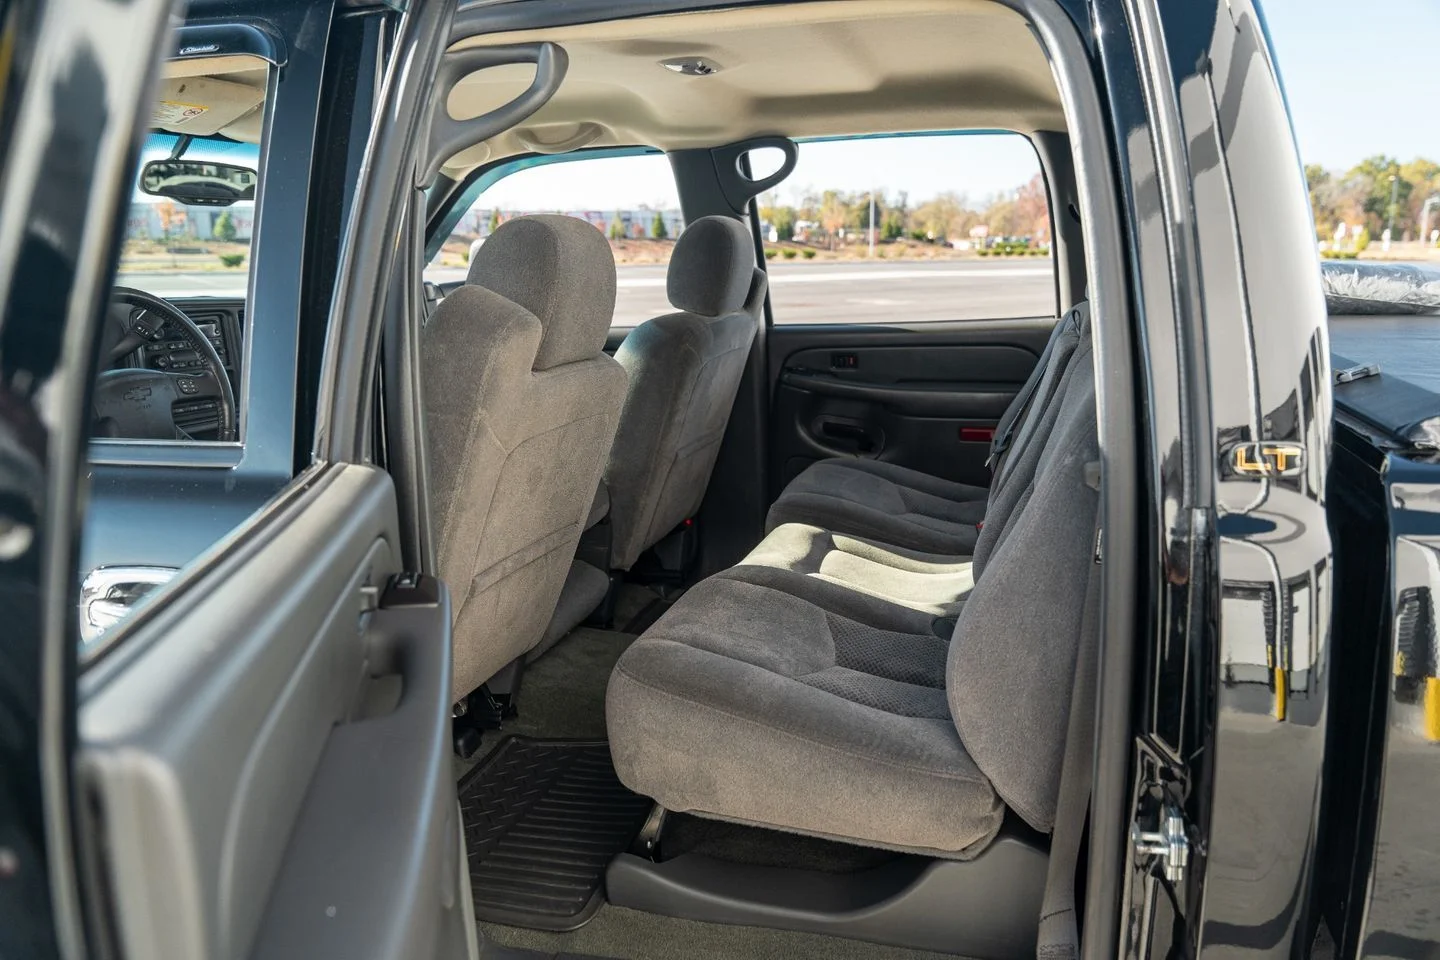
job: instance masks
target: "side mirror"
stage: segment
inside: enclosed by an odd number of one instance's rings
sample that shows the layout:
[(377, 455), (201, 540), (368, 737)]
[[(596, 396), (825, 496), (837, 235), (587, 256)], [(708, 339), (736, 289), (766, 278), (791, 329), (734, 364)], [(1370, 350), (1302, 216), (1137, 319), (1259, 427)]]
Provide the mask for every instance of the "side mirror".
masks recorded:
[(179, 159), (169, 159), (147, 162), (141, 171), (140, 188), (146, 194), (168, 198), (192, 205), (228, 206), (238, 201), (254, 201), (258, 175), (255, 170), (230, 164)]

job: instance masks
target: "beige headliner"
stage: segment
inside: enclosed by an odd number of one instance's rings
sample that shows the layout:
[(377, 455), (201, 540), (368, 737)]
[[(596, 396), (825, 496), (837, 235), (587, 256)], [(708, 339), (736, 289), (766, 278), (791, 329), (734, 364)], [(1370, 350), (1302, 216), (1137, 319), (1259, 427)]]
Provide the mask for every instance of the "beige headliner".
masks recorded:
[[(1064, 130), (1064, 117), (1049, 64), (1022, 17), (990, 0), (827, 0), (799, 4), (671, 15), (483, 36), (460, 42), (452, 49), (537, 40), (556, 40), (569, 54), (570, 70), (557, 96), (525, 123), (454, 157), (445, 169), (453, 177), (483, 162), (526, 152), (562, 152), (584, 146), (647, 145), (667, 149), (713, 146), (767, 133), (799, 137), (955, 129)], [(504, 103), (528, 86), (534, 68), (508, 65), (471, 74), (455, 86), (448, 103), (452, 117), (475, 117)], [(702, 55), (722, 68), (711, 76), (689, 77), (665, 69), (659, 60)]]
[(151, 127), (172, 133), (208, 136), (218, 133), (245, 142), (260, 143), (263, 123), (263, 105), (267, 89), (269, 65), (263, 59), (249, 55), (224, 55), (212, 57), (167, 61), (163, 66), (151, 118)]

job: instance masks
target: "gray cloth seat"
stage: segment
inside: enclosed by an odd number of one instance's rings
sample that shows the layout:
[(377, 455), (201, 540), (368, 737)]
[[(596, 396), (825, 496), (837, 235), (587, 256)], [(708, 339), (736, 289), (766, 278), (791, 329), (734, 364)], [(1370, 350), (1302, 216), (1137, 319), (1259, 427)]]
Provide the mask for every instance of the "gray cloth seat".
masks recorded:
[(643, 552), (698, 510), (716, 460), (757, 327), (756, 313), (764, 299), (763, 273), (758, 281), (752, 235), (737, 219), (710, 215), (688, 225), (675, 245), (667, 273), (667, 295), (676, 312), (643, 322), (626, 337), (615, 357), (629, 374), (629, 387), (605, 475), (608, 490), (612, 569), (628, 570)]
[(571, 563), (549, 622), (538, 644), (527, 653), (526, 661), (532, 662), (544, 654), (582, 622), (603, 603), (610, 588), (610, 578), (603, 570), (576, 558)]
[(855, 458), (836, 458), (816, 462), (792, 480), (771, 507), (767, 517), (767, 532), (787, 523), (807, 524), (838, 532), (875, 539), (898, 547), (938, 554), (969, 555), (979, 539), (978, 525), (986, 520), (987, 502), (1007, 479), (1013, 463), (1033, 441), (1039, 414), (1047, 408), (1079, 342), (1088, 334), (1088, 304), (1081, 303), (1059, 320), (1034, 370), (997, 425), (991, 456), (992, 480), (990, 488), (952, 482), (887, 462)]
[(740, 566), (758, 566), (781, 570), (938, 617), (956, 616), (974, 584), (973, 562), (967, 557), (924, 553), (860, 537), (855, 537), (806, 524), (790, 523), (776, 527), (740, 562)]
[(989, 571), (975, 579), (947, 642), (936, 628), (949, 623), (926, 612), (791, 569), (742, 564), (695, 586), (624, 653), (611, 677), (606, 706), (611, 748), (621, 781), (669, 809), (878, 846), (959, 858), (974, 856), (991, 841), (1008, 806), (1037, 830), (1048, 832), (1054, 824), (1075, 657), (1083, 632), (1098, 505), (1089, 466), (1098, 460), (1093, 368), (1088, 348), (1055, 385), (1054, 419), (1043, 443), (1034, 444), (1035, 471), (1018, 482), (1014, 511), (986, 532)]
[(613, 257), (604, 236), (584, 220), (550, 215), (517, 218), (502, 224), (477, 252), (465, 283), (441, 302), (424, 331), (420, 354), (432, 515), (439, 572), (451, 589), (454, 626), (454, 696), (464, 696), (541, 641), (567, 577), (614, 435), (627, 381), (624, 369), (602, 351), (614, 310), (616, 279)]
[(1063, 397), (1076, 367), (1093, 363), (1087, 312), (1077, 311), (1068, 316), (1054, 352), (1039, 376), (1034, 400), (1015, 427), (1021, 441), (1011, 444), (1000, 461), (971, 556), (929, 553), (910, 549), (872, 538), (855, 536), (809, 524), (789, 523), (774, 527), (741, 563), (781, 569), (940, 616), (956, 615), (1006, 529), (1011, 515), (1022, 501), (1062, 409), (1056, 398)]
[(967, 755), (950, 718), (944, 690), (948, 643), (929, 631), (929, 618), (916, 612), (882, 605), (837, 611), (792, 594), (783, 575), (766, 568), (740, 568), (711, 578), (693, 588), (621, 656), (609, 683), (606, 705), (612, 755), (622, 782), (668, 809), (822, 836), (861, 839), (880, 846), (962, 857), (978, 852), (999, 829), (1004, 810), (987, 779)]
[(801, 523), (875, 539), (901, 547), (938, 554), (967, 555), (973, 550), (985, 512), (986, 488), (944, 480), (912, 469), (877, 460), (840, 458), (817, 461), (792, 480), (767, 513), (767, 531), (788, 523)]

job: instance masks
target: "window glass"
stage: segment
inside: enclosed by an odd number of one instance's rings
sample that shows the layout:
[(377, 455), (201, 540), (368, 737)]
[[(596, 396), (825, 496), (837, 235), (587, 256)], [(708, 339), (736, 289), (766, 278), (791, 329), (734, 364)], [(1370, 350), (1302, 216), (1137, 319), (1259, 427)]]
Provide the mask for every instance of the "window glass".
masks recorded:
[[(219, 77), (165, 81), (180, 92), (161, 91), (152, 110), (152, 127), (143, 143), (122, 240), (117, 277), (102, 332), (100, 370), (96, 386), (93, 437), (104, 440), (206, 442), (241, 440), (245, 306), (253, 258), (261, 163), (260, 144), (236, 136), (259, 137), (266, 93), (266, 71), (262, 66), (239, 75), (245, 82)], [(231, 122), (215, 132), (183, 134), (186, 124), (217, 125), (212, 108)], [(213, 358), (196, 340), (197, 333), (214, 351)]]
[[(271, 498), (292, 462), (288, 448), (279, 464), (261, 440), (275, 435), (279, 411), (281, 436), (288, 438), (296, 420), (292, 398), (268, 392), (269, 408), (248, 403), (246, 359), (253, 354), (260, 369), (274, 357), (265, 344), (250, 344), (249, 291), (257, 244), (257, 204), (266, 157), (261, 145), (266, 107), (279, 88), (268, 62), (240, 55), (206, 60), (166, 62), (151, 101), (120, 244), (118, 271), (102, 321), (96, 377), (91, 396), (91, 444), (87, 508), (81, 555), (80, 631), (83, 657), (100, 647), (103, 636), (194, 558)], [(308, 142), (291, 148), (308, 158)]]
[(557, 213), (587, 220), (608, 237), (617, 263), (617, 300), (614, 325), (628, 327), (672, 311), (665, 293), (665, 273), (674, 241), (685, 225), (668, 159), (656, 154), (592, 157), (581, 156), (499, 169), (499, 178), (482, 190), (460, 219), (425, 271), (425, 279), (443, 286), (464, 281), (472, 254), (502, 222), (524, 214)]
[[(246, 297), (248, 287), (255, 208), (254, 199), (237, 200), (229, 204), (189, 202), (185, 199), (145, 192), (139, 172), (128, 218), (120, 258), (118, 283), (164, 297), (210, 296)], [(181, 154), (184, 162), (202, 164), (209, 162), (258, 170), (260, 157), (259, 146), (218, 137), (192, 139)], [(142, 150), (141, 164), (168, 159), (180, 138), (169, 133), (151, 133)], [(257, 173), (251, 190), (259, 184)]]
[(1037, 154), (1026, 137), (1005, 133), (862, 138), (801, 143), (796, 171), (758, 201), (775, 323), (900, 322), (1012, 318), (1055, 315), (1056, 306), (1047, 193)]

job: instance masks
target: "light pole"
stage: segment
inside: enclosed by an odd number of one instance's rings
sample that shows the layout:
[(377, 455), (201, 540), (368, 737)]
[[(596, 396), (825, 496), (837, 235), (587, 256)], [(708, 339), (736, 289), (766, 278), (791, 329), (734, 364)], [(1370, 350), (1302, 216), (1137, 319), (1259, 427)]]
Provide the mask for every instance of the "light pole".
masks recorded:
[(875, 255), (875, 245), (876, 241), (875, 232), (875, 194), (872, 187), (869, 197), (869, 226), (868, 243), (869, 247), (868, 254), (869, 258), (873, 259)]
[(1388, 252), (1393, 235), (1393, 227), (1398, 198), (1398, 176), (1393, 174), (1389, 178), (1391, 185), (1391, 197), (1388, 212), (1387, 224), (1384, 236), (1384, 249)]

